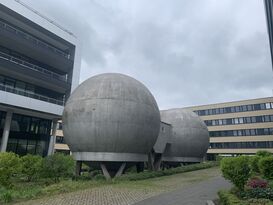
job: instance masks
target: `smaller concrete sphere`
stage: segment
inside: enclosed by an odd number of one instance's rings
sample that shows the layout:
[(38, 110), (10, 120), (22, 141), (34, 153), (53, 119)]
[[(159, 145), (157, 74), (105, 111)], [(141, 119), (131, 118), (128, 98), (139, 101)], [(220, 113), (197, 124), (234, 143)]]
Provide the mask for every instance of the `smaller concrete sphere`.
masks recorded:
[(147, 154), (152, 148), (158, 136), (160, 125), (160, 113), (156, 102), (153, 96), (150, 92), (143, 84), (131, 77), (122, 74), (108, 73), (95, 76), (90, 78), (81, 84), (72, 94), (69, 98), (65, 106), (63, 114), (63, 129), (65, 138), (74, 156), (77, 160), (88, 161), (142, 161), (143, 157), (146, 159)]
[(185, 161), (185, 162), (189, 161), (194, 162), (201, 161), (207, 151), (209, 144), (209, 135), (207, 127), (203, 121), (202, 121), (198, 115), (191, 111), (186, 109), (170, 109), (172, 110), (161, 111), (161, 121), (171, 124), (173, 128), (173, 132), (172, 141), (171, 145), (167, 146), (165, 153), (163, 154), (164, 158), (170, 161)]

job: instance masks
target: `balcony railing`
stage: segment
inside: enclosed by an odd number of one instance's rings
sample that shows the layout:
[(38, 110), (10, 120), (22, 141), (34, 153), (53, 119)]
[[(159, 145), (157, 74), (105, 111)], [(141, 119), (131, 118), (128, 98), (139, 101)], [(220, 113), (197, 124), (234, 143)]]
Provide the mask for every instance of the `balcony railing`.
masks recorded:
[(0, 51), (0, 59), (3, 59), (8, 61), (22, 66), (32, 70), (40, 73), (45, 74), (50, 77), (61, 81), (67, 82), (67, 75), (63, 76), (48, 70), (38, 66), (22, 60), (14, 57), (5, 53), (4, 53)]
[(24, 96), (35, 99), (51, 103), (59, 105), (64, 106), (64, 100), (59, 100), (45, 96), (33, 93), (33, 92), (23, 90), (23, 89), (16, 88), (6, 85), (0, 84), (0, 90), (7, 92), (8, 92)]
[(50, 45), (36, 38), (35, 37), (28, 34), (10, 25), (5, 23), (2, 21), (0, 21), (0, 27), (11, 33), (16, 34), (17, 36), (35, 44), (40, 47), (44, 48), (53, 52), (68, 59), (70, 59), (70, 54), (66, 53), (65, 52)]

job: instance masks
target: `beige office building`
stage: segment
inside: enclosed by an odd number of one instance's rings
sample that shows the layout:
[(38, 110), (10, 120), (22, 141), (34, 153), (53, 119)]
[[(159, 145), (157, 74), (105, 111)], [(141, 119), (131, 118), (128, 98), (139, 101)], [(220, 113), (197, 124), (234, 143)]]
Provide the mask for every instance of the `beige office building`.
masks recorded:
[[(218, 154), (253, 154), (260, 150), (266, 150), (273, 153), (273, 97), (266, 98), (262, 98), (247, 100), (214, 104), (198, 106), (186, 107), (198, 114), (204, 121), (208, 127), (210, 135), (210, 145), (207, 153), (209, 159), (213, 159)], [(61, 128), (61, 121), (58, 126), (55, 148), (57, 152), (69, 153), (69, 147), (66, 145)]]
[(206, 105), (189, 107), (188, 108), (192, 110), (202, 118), (208, 127), (210, 138), (210, 145), (207, 153), (209, 158), (213, 157), (217, 154), (253, 154), (260, 150), (265, 150), (273, 153), (273, 97), (266, 98), (262, 98), (215, 104)]

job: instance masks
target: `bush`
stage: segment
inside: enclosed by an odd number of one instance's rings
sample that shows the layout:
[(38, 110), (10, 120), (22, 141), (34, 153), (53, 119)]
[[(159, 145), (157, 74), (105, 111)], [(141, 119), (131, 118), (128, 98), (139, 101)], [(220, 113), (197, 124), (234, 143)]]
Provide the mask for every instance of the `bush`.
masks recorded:
[(259, 174), (260, 172), (258, 164), (260, 159), (263, 157), (256, 155), (251, 157), (250, 158), (250, 163), (251, 171), (256, 174), (257, 173)]
[(273, 202), (271, 200), (267, 199), (248, 199), (247, 201), (247, 205), (273, 205)]
[(150, 171), (138, 173), (133, 173), (125, 174), (119, 177), (116, 178), (120, 180), (125, 180), (134, 181), (141, 180), (158, 177), (171, 175), (181, 173), (192, 171), (209, 168), (212, 167), (216, 166), (219, 164), (216, 162), (205, 162), (207, 163), (202, 163), (189, 165), (173, 168), (168, 169), (159, 171)]
[(251, 198), (255, 198), (260, 199), (260, 198), (264, 199), (268, 199), (273, 200), (273, 189), (271, 188), (253, 188), (255, 189), (250, 189), (246, 191), (243, 193), (244, 197), (249, 199)]
[(243, 156), (238, 156), (240, 157), (229, 158), (225, 158), (221, 161), (221, 165), (220, 165), (224, 178), (225, 178), (231, 181), (239, 190), (243, 190), (245, 185), (247, 181), (250, 176), (250, 174), (249, 157)]
[(256, 156), (263, 157), (267, 157), (272, 156), (272, 153), (271, 153), (267, 151), (260, 150), (260, 152), (259, 150), (256, 154)]
[(243, 199), (238, 198), (236, 195), (228, 191), (219, 191), (218, 194), (221, 204), (222, 205), (273, 205), (273, 203), (270, 199), (266, 198), (252, 198), (246, 199), (246, 197)]
[(68, 155), (65, 155), (60, 153), (56, 153), (56, 154), (49, 156), (43, 159), (42, 164), (42, 174), (44, 177), (53, 178), (55, 182), (58, 182), (60, 177), (69, 177), (73, 176), (74, 166), (75, 168), (75, 163), (72, 157)]
[(263, 176), (268, 179), (273, 179), (273, 156), (268, 156), (270, 157), (264, 157), (260, 159), (258, 164), (259, 168), (260, 171)]
[(28, 154), (29, 155), (26, 155), (21, 158), (22, 166), (22, 174), (23, 174), (27, 177), (27, 181), (31, 181), (37, 177), (39, 176), (42, 166), (42, 157), (36, 155), (32, 155)]
[(268, 182), (265, 180), (258, 177), (252, 177), (254, 178), (249, 179), (247, 183), (247, 187), (251, 189), (258, 188), (267, 188), (268, 186)]
[(11, 179), (12, 176), (19, 173), (21, 169), (19, 156), (13, 153), (9, 152), (3, 152), (5, 153), (0, 153), (0, 185), (1, 185), (5, 187), (10, 187), (12, 186)]
[(273, 180), (269, 181), (269, 187), (272, 188), (273, 188)]
[(12, 195), (11, 191), (4, 191), (6, 192), (2, 193), (0, 197), (1, 197), (1, 199), (4, 203), (8, 203), (12, 201)]
[(105, 181), (106, 180), (104, 175), (102, 174), (96, 174), (98, 175), (94, 176), (94, 179), (97, 180), (101, 180)]
[(226, 205), (245, 205), (245, 203), (241, 202), (239, 198), (227, 191), (220, 191), (219, 190), (218, 195), (220, 199), (221, 204)]

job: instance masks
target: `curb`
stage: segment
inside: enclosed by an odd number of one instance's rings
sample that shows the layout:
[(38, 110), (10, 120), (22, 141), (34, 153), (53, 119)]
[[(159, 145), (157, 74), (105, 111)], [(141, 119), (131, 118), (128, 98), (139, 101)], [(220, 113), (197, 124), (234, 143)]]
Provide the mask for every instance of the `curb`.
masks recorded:
[(212, 200), (208, 200), (206, 203), (206, 205), (215, 205), (215, 204)]

